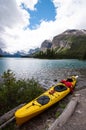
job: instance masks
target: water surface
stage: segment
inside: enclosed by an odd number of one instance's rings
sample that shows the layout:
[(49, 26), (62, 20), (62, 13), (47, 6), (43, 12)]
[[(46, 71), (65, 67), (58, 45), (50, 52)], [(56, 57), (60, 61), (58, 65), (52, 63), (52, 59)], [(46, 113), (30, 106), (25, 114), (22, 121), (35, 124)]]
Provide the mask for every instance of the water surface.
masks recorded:
[(76, 60), (72, 59), (72, 60), (67, 59), (69, 60), (63, 59), (65, 60), (48, 60), (25, 58), (0, 58), (0, 74), (4, 73), (3, 72), (8, 70), (9, 69), (13, 71), (18, 79), (20, 78), (24, 79), (23, 78), (27, 79), (30, 78), (34, 78), (40, 82), (43, 87), (47, 87), (47, 88), (51, 86), (51, 85), (55, 83), (54, 81), (56, 78), (58, 83), (60, 80), (72, 75), (79, 75), (78, 83), (77, 87), (79, 87), (86, 86), (86, 61)]

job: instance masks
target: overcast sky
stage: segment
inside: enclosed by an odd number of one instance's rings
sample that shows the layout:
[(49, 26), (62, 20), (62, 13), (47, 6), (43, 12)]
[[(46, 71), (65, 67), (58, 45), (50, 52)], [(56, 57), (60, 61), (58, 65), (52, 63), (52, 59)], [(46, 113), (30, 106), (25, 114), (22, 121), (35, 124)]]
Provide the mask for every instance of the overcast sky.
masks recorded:
[(46, 39), (51, 39), (56, 35), (68, 29), (86, 29), (86, 0), (0, 0), (0, 48), (1, 48), (6, 51), (11, 52), (19, 51), (22, 50), (27, 51), (32, 48), (40, 47), (41, 43)]

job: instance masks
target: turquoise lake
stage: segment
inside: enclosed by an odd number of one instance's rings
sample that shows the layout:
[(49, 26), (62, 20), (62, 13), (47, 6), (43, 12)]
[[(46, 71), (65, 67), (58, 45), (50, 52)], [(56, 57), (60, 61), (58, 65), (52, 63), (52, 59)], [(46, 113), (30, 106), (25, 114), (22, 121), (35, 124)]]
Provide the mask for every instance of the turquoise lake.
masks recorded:
[(72, 60), (67, 59), (57, 60), (45, 60), (39, 59), (23, 58), (0, 58), (0, 75), (5, 71), (9, 70), (8, 69), (12, 70), (15, 74), (16, 78), (26, 79), (30, 78), (29, 79), (33, 78), (39, 81), (42, 86), (45, 87), (49, 88), (52, 84), (55, 84), (54, 80), (55, 80), (56, 78), (58, 83), (60, 80), (72, 75), (77, 75), (79, 76), (77, 86), (78, 87), (86, 86), (86, 61), (71, 59)]

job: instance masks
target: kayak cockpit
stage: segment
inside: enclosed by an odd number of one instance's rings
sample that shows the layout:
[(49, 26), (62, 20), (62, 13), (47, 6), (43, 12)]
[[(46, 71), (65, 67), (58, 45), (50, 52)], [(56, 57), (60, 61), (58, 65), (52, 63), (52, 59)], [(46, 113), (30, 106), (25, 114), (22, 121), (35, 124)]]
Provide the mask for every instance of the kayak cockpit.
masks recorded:
[(61, 84), (62, 85), (58, 85), (54, 87), (54, 90), (58, 92), (61, 92), (67, 90), (67, 87)]

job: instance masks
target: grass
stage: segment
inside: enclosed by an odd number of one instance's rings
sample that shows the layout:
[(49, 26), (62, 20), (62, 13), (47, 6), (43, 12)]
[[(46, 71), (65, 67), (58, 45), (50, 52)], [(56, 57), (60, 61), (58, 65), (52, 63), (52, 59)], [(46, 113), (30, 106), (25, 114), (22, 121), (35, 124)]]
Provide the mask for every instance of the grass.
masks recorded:
[(59, 104), (59, 108), (56, 112), (55, 114), (55, 118), (58, 118), (62, 112), (65, 108), (67, 104), (66, 102), (60, 101)]
[(64, 109), (65, 108), (67, 104), (65, 103), (59, 103), (60, 108)]
[(55, 117), (58, 118), (60, 116), (61, 112), (59, 111), (58, 110), (55, 114)]

